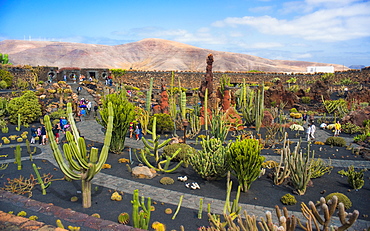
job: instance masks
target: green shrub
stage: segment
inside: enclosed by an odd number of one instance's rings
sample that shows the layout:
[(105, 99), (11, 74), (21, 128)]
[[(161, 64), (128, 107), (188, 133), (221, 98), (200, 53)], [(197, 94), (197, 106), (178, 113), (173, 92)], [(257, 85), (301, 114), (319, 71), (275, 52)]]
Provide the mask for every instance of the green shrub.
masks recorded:
[(344, 138), (340, 137), (328, 137), (325, 142), (326, 145), (331, 145), (335, 146), (342, 147), (346, 146), (346, 140), (345, 142)]
[(172, 178), (168, 177), (163, 177), (160, 179), (160, 183), (166, 185), (170, 185), (174, 183), (174, 180)]
[(212, 139), (208, 136), (201, 141), (202, 149), (194, 153), (193, 155), (189, 156), (189, 161), (193, 168), (203, 179), (210, 180), (216, 180), (220, 178), (225, 177), (230, 167), (229, 146), (223, 146), (223, 142), (219, 139), (213, 138)]
[(295, 108), (292, 108), (288, 111), (291, 113), (297, 113), (299, 111)]
[(368, 125), (370, 125), (370, 119), (368, 120), (364, 120), (363, 122), (363, 126), (366, 127)]
[(348, 177), (347, 181), (353, 189), (360, 189), (363, 187), (364, 183), (364, 172), (368, 170), (366, 169), (361, 169), (359, 172), (355, 171), (354, 167), (352, 164), (348, 169), (348, 171), (342, 170), (338, 171), (339, 174), (343, 175)]
[(303, 96), (302, 98), (301, 96), (301, 102), (304, 104), (309, 104), (311, 102), (311, 98), (307, 96)]
[(352, 134), (357, 133), (361, 131), (361, 127), (358, 126), (354, 124), (350, 123), (345, 123), (347, 124), (344, 124), (340, 127), (342, 128), (344, 133)]
[(243, 140), (234, 142), (230, 146), (230, 166), (232, 170), (232, 174), (237, 178), (242, 191), (246, 192), (250, 187), (253, 182), (258, 178), (261, 172), (262, 164), (266, 157), (260, 155), (261, 149), (261, 145), (257, 139), (245, 139)]
[(358, 142), (362, 141), (362, 142), (366, 140), (368, 136), (366, 135), (368, 134), (360, 134), (354, 137), (354, 142)]
[(12, 85), (14, 76), (8, 71), (1, 69), (0, 70), (0, 80), (5, 81), (6, 83), (6, 88), (11, 87)]
[(58, 110), (51, 113), (50, 116), (51, 119), (59, 119), (61, 117), (67, 117), (66, 109), (59, 108)]
[(292, 195), (288, 193), (281, 197), (281, 199), (280, 199), (283, 204), (288, 205), (293, 205), (297, 203), (297, 201), (295, 197), (295, 196)]
[(328, 165), (320, 158), (316, 159), (312, 159), (311, 161), (311, 165), (310, 169), (311, 173), (311, 179), (317, 178), (322, 176), (326, 173), (330, 173), (333, 168), (333, 166)]
[(173, 144), (172, 144), (165, 146), (163, 150), (163, 154), (161, 154), (165, 157), (168, 156), (172, 156), (180, 147), (181, 149), (181, 150), (176, 157), (171, 160), (175, 161), (179, 161), (183, 160), (186, 164), (188, 161), (187, 162), (189, 155), (193, 155), (196, 151), (194, 148), (186, 144), (182, 143), (175, 143)]
[(8, 87), (6, 81), (2, 80), (0, 82), (0, 89), (6, 89)]
[(40, 116), (42, 115), (41, 106), (35, 93), (31, 91), (26, 91), (19, 97), (13, 98), (9, 103), (8, 105), (9, 121), (14, 124), (18, 124), (18, 114), (20, 114), (21, 122), (21, 124), (30, 123), (31, 123), (39, 119)]
[(174, 122), (171, 117), (171, 116), (167, 114), (162, 113), (160, 114), (154, 114), (154, 115), (150, 117), (149, 126), (150, 127), (152, 126), (153, 122), (153, 117), (154, 117), (158, 118), (156, 119), (157, 131), (162, 133), (163, 134), (165, 132), (170, 132), (174, 130)]
[(18, 89), (25, 90), (29, 87), (29, 83), (28, 82), (21, 79), (17, 79), (16, 84), (16, 86)]
[(350, 199), (345, 195), (342, 193), (341, 193), (335, 192), (337, 193), (332, 193), (326, 196), (325, 199), (326, 201), (330, 200), (333, 196), (337, 196), (338, 199), (338, 203), (343, 203), (344, 207), (347, 209), (351, 208), (352, 207), (352, 203)]

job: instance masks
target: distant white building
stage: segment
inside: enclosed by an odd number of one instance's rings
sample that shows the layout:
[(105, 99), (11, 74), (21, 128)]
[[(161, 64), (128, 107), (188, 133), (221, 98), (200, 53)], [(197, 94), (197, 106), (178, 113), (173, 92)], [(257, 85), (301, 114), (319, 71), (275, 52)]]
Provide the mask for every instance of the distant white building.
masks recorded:
[(310, 73), (334, 73), (334, 66), (308, 66), (307, 68), (307, 72)]

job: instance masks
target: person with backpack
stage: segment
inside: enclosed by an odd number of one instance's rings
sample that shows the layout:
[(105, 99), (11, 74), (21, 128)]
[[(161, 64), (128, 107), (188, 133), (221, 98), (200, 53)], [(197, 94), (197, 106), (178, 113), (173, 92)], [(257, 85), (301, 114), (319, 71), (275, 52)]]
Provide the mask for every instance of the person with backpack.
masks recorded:
[(59, 134), (60, 128), (58, 123), (56, 124), (55, 124), (52, 130), (53, 134), (55, 138), (56, 143), (59, 144), (59, 139), (60, 135)]
[(30, 142), (31, 144), (35, 144), (35, 138), (36, 138), (38, 134), (36, 129), (34, 125), (31, 127), (31, 138)]

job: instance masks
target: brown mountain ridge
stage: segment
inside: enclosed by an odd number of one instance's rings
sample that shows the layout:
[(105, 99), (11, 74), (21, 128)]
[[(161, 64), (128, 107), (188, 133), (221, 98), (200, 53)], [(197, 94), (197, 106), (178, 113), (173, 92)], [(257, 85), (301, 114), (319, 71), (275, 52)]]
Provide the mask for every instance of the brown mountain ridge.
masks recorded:
[(335, 70), (347, 70), (348, 68), (335, 64), (330, 64), (300, 61), (272, 60), (244, 54), (218, 51), (200, 48), (193, 46), (177, 42), (161, 39), (149, 38), (135, 42), (114, 46), (90, 44), (40, 41), (6, 40), (0, 42), (0, 53), (4, 53), (9, 54), (10, 61), (15, 65), (50, 66), (55, 66), (60, 68), (67, 67), (92, 68), (116, 68), (142, 70), (159, 70), (166, 71), (170, 70), (187, 71), (205, 71), (205, 59), (210, 52), (214, 55), (214, 60), (213, 71), (233, 71), (237, 72), (255, 70), (273, 72), (306, 72), (306, 66), (334, 66)]

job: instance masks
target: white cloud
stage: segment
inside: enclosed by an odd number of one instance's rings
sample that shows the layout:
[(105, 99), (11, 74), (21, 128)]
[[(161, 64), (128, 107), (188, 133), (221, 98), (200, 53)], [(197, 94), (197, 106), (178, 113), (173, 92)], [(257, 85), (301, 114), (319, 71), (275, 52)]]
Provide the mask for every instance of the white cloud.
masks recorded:
[(251, 12), (257, 13), (260, 12), (264, 12), (268, 11), (272, 9), (272, 6), (263, 6), (259, 7), (256, 7), (247, 9)]
[(259, 42), (261, 43), (255, 43), (251, 45), (250, 44), (250, 48), (260, 49), (275, 48), (279, 47), (283, 47), (284, 46), (280, 43), (272, 42), (263, 42), (265, 43)]
[(303, 54), (298, 54), (294, 55), (294, 58), (297, 59), (304, 59), (313, 57), (313, 55), (309, 53), (305, 53)]
[[(369, 24), (370, 20), (370, 5), (369, 1), (364, 3), (359, 3), (344, 7), (336, 7), (328, 9), (321, 9), (291, 20), (281, 19), (269, 16), (254, 17), (246, 16), (241, 18), (233, 17), (227, 18), (221, 21), (218, 21), (212, 24), (215, 27), (226, 27), (249, 26), (265, 34), (274, 35), (289, 35), (303, 38), (308, 40), (331, 41), (342, 41), (370, 36)], [(312, 0), (310, 1), (324, 2), (328, 3), (330, 0)]]

